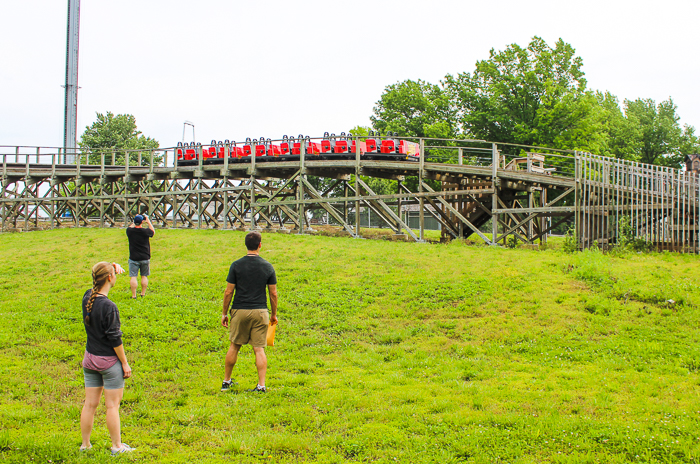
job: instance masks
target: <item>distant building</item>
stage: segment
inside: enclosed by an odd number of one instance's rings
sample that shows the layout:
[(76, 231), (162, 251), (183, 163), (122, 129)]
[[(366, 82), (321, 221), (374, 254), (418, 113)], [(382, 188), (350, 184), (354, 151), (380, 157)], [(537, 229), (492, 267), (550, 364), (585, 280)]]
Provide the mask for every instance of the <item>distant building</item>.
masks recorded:
[(700, 175), (700, 154), (691, 154), (685, 156), (686, 170), (689, 172), (693, 172)]

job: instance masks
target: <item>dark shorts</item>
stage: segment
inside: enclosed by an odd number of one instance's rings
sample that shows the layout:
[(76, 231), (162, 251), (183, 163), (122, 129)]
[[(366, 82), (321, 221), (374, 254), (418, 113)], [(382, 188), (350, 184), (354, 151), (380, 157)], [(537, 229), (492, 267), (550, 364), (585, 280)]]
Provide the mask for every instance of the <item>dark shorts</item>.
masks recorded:
[(252, 309), (248, 310), (242, 309), (232, 309), (231, 314), (229, 328), (230, 335), (229, 336), (231, 343), (239, 345), (251, 344), (254, 347), (263, 347), (267, 346), (267, 332), (270, 319), (267, 307), (261, 309)]
[(141, 276), (145, 277), (150, 275), (150, 260), (138, 261), (134, 261), (130, 259), (128, 260), (129, 270), (129, 277), (137, 277), (140, 271)]
[(97, 371), (83, 367), (86, 388), (95, 387), (103, 387), (108, 390), (124, 388), (124, 375), (121, 362), (117, 361), (112, 367), (104, 371)]

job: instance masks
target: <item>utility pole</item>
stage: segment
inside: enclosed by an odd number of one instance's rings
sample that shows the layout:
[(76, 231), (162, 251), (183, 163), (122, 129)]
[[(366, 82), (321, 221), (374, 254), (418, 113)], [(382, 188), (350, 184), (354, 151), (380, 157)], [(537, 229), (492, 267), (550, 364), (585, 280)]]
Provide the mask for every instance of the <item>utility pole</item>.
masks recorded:
[(64, 149), (65, 157), (64, 162), (67, 164), (74, 164), (77, 144), (77, 104), (78, 82), (78, 65), (79, 31), (80, 0), (68, 0), (67, 39), (66, 68), (65, 99), (64, 124)]

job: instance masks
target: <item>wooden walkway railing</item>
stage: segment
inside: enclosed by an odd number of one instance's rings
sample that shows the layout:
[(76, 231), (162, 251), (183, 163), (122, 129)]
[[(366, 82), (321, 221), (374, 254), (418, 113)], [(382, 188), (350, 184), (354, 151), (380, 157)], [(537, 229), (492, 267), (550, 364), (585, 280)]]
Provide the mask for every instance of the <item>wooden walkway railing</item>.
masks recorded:
[(671, 168), (585, 154), (577, 154), (577, 193), (576, 230), (582, 249), (596, 245), (605, 249), (624, 240), (635, 240), (644, 242), (656, 249), (698, 253), (698, 237), (700, 222), (700, 185), (697, 174)]

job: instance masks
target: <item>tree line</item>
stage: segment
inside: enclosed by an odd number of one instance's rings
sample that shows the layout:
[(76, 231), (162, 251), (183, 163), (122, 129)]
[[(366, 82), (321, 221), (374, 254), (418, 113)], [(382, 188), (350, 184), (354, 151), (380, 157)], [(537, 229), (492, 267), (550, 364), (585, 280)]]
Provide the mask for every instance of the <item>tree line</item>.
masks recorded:
[[(680, 126), (677, 107), (671, 98), (658, 104), (651, 98), (625, 99), (621, 106), (618, 98), (610, 93), (588, 89), (585, 77), (582, 58), (576, 55), (573, 47), (559, 39), (552, 48), (542, 38), (535, 36), (526, 48), (513, 43), (501, 51), (491, 50), (488, 59), (477, 61), (475, 70), (447, 76), (437, 84), (421, 80), (408, 80), (387, 86), (373, 109), (372, 126), (381, 131), (395, 131), (404, 136), (444, 138), (473, 138), (496, 142), (586, 151), (596, 154), (679, 168), (685, 155), (699, 152), (699, 141), (691, 125)], [(504, 150), (520, 151), (516, 146)]]

